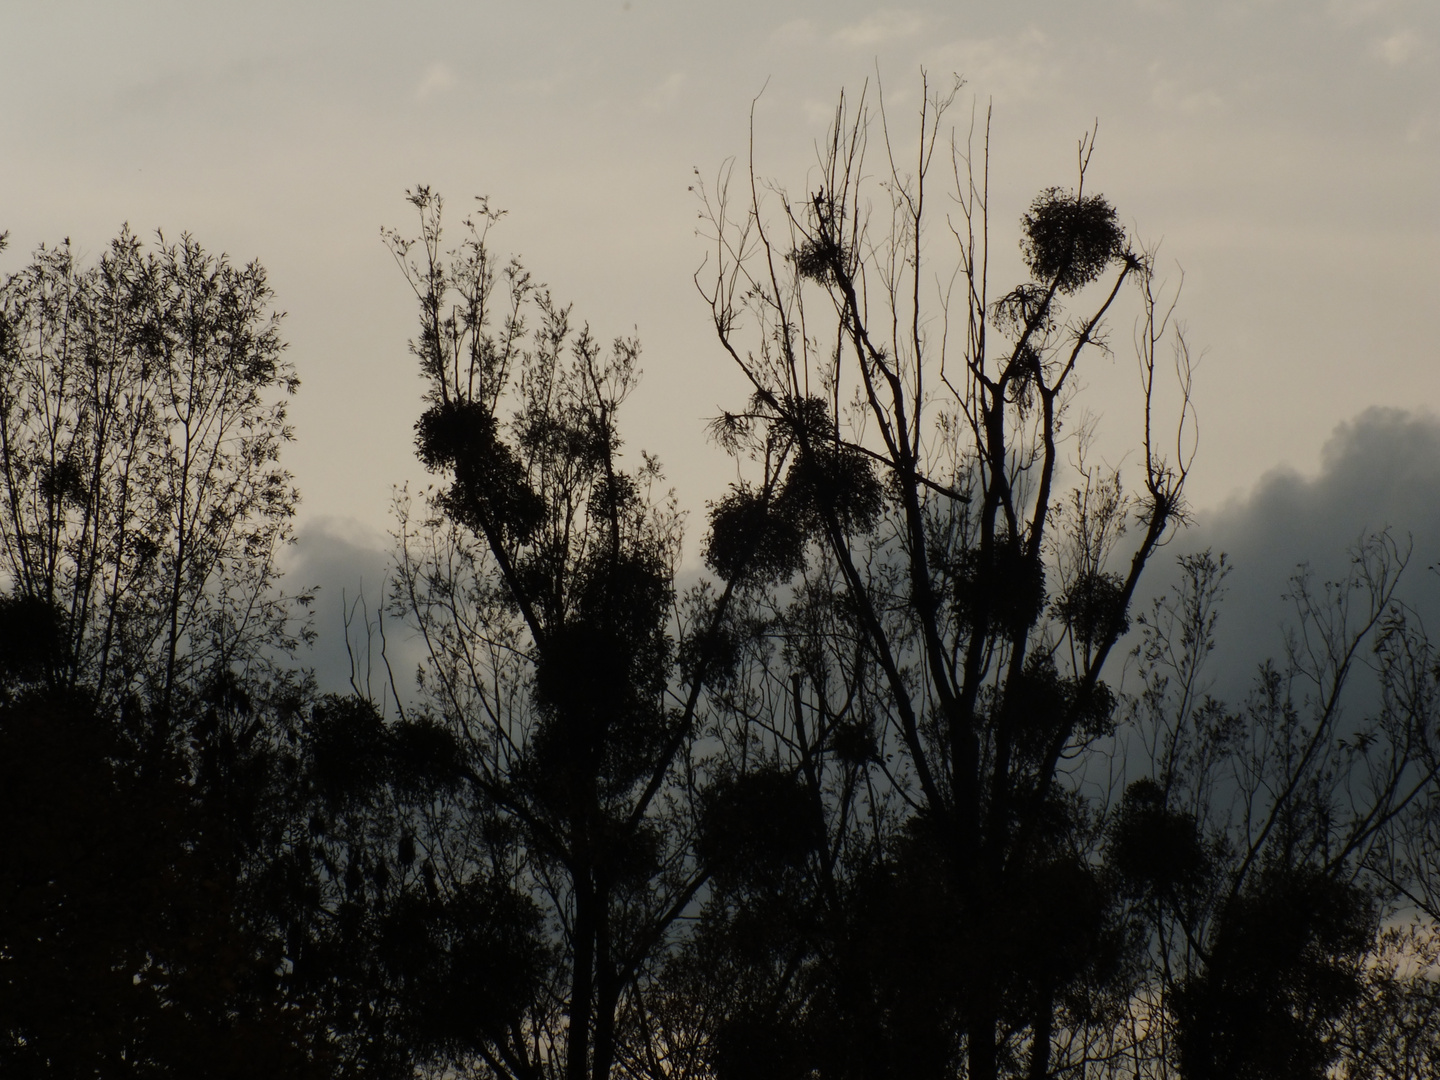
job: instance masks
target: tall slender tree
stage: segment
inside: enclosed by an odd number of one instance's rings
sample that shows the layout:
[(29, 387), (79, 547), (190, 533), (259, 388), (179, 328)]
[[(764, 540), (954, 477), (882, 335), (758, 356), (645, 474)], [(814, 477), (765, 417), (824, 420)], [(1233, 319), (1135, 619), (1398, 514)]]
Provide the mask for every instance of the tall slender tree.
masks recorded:
[[(864, 1030), (901, 1058), (862, 1067), (865, 1036), (843, 1043), (824, 1073), (1047, 1077), (1063, 1067), (1075, 1035), (1126, 995), (1099, 993), (1123, 972), (1120, 929), (1098, 854), (1097, 806), (1083, 796), (1076, 765), (1109, 745), (1118, 697), (1104, 679), (1142, 575), (1184, 515), (1183, 489), (1192, 450), (1188, 351), (1155, 275), (1154, 256), (1127, 237), (1112, 206), (1088, 182), (1094, 135), (1081, 139), (1074, 187), (1042, 190), (1021, 220), (1020, 249), (1030, 278), (1006, 289), (992, 283), (988, 117), (965, 143), (947, 125), (957, 87), (939, 94), (925, 86), (915, 140), (901, 144), (884, 109), (841, 102), (810, 188), (800, 198), (759, 177), (756, 163), (701, 193), (713, 254), (697, 278), (722, 348), (752, 388), (749, 403), (717, 421), (717, 436), (753, 473), (712, 509), (710, 566), (775, 626), (784, 650), (754, 664), (746, 685), (770, 706), (736, 707), (730, 745), (768, 759), (832, 810), (820, 878), (847, 881), (834, 902), (810, 904), (812, 932), (761, 957), (771, 1034), (758, 1037), (743, 1014), (717, 1048), (720, 1073), (741, 1076), (763, 1059), (783, 1076), (772, 1018), (790, 1015), (795, 1076), (824, 1044)], [(1141, 446), (1137, 487), (1086, 463), (1087, 423), (1068, 423), (1086, 366), (1108, 353), (1107, 319), (1123, 309), (1136, 318)], [(732, 555), (754, 536), (764, 537), (765, 571)], [(1171, 349), (1179, 391), (1161, 386)], [(1156, 417), (1165, 401), (1175, 412), (1166, 435)]]
[(436, 894), (459, 896), (480, 888), (498, 891), (517, 921), (509, 936), (534, 941), (535, 977), (495, 1008), (463, 1049), (501, 1077), (610, 1077), (623, 1018), (706, 877), (693, 851), (693, 753), (703, 695), (701, 673), (678, 671), (677, 656), (696, 647), (707, 626), (680, 625), (673, 580), (680, 551), (680, 515), (652, 457), (624, 466), (617, 415), (638, 378), (639, 344), (629, 337), (603, 345), (517, 263), (497, 260), (487, 236), (499, 215), (482, 200), (453, 253), (442, 246), (440, 197), (421, 187), (409, 196), (421, 219), (418, 239), (385, 234), (419, 302), (420, 332), (412, 346), (427, 386), (426, 408), (415, 429), (419, 458), (446, 482), (428, 494), (422, 515), (401, 500), (395, 603), (422, 635), (429, 655), (421, 670), (424, 708), (460, 747), (466, 802), (461, 825), (434, 837), (424, 861)]

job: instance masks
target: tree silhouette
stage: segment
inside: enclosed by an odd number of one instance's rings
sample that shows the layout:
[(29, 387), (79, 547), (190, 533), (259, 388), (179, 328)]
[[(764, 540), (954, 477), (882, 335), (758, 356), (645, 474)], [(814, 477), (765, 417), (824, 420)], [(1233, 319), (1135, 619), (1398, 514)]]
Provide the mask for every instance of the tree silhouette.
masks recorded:
[[(10, 667), (0, 708), (0, 825), (5, 857), (0, 862), (0, 1068), (8, 1075), (41, 1077), (91, 1075), (146, 1077), (172, 1075), (316, 1077), (329, 1074), (323, 1022), (303, 996), (290, 992), (284, 972), (284, 945), (255, 901), (252, 876), (270, 854), (265, 835), (278, 812), (256, 808), (274, 788), (269, 761), (253, 751), (230, 763), (221, 777), (174, 750), (139, 739), (84, 691), (26, 690), (24, 674)], [(2, 626), (19, 604), (0, 614)]]
[(290, 602), (276, 590), (275, 552), (287, 539), (298, 496), (277, 458), (288, 438), (285, 399), (299, 383), (284, 355), (266, 274), (257, 262), (240, 268), (209, 254), (189, 236), (147, 252), (127, 227), (93, 266), (78, 266), (69, 244), (37, 250), (30, 265), (0, 283), (0, 570), (12, 595), (42, 602), (62, 619), (65, 647), (54, 655), (48, 682), (63, 689), (86, 685), (107, 705), (135, 695), (164, 712), (180, 687), (199, 688), (298, 640)]
[(284, 947), (253, 886), (286, 838), (285, 741), (307, 689), (281, 662), (298, 637), (291, 602), (276, 590), (275, 549), (286, 539), (296, 496), (276, 457), (286, 439), (284, 397), (294, 389), (263, 269), (209, 256), (191, 237), (148, 253), (126, 229), (93, 267), (78, 266), (68, 244), (38, 251), (29, 265), (0, 284), (0, 819), (6, 848), (0, 898), (0, 1056), (16, 1075), (318, 1074), (325, 1058), (323, 1025), (285, 983)]
[(1131, 928), (1149, 943), (1148, 999), (1160, 1009), (1154, 1031), (1172, 1044), (1183, 1076), (1359, 1076), (1380, 1056), (1366, 1047), (1393, 1038), (1392, 1054), (1416, 1041), (1378, 1022), (1372, 1003), (1376, 996), (1396, 1002), (1413, 992), (1423, 1004), (1423, 987), (1392, 975), (1378, 985), (1374, 957), (1388, 948), (1376, 931), (1381, 918), (1422, 914), (1427, 868), (1398, 856), (1433, 811), (1437, 779), (1435, 689), (1440, 676), (1426, 632), (1397, 596), (1408, 554), (1383, 531), (1355, 549), (1347, 577), (1321, 584), (1302, 567), (1289, 586), (1295, 612), (1286, 657), (1260, 666), (1248, 697), (1233, 707), (1208, 695), (1207, 659), (1218, 637), (1226, 562), (1207, 552), (1183, 558), (1180, 582), (1142, 617), (1138, 660), (1145, 687), (1120, 733), (1127, 757), (1150, 774), (1131, 785), (1114, 825), (1110, 861), (1124, 880)]
[[(701, 675), (677, 672), (677, 655), (707, 651), (705, 623), (678, 629), (673, 575), (679, 555), (679, 517), (672, 496), (656, 493), (660, 466), (645, 454), (633, 472), (622, 468), (617, 414), (638, 377), (638, 342), (620, 337), (606, 349), (515, 262), (497, 262), (487, 234), (499, 215), (482, 200), (453, 254), (442, 249), (440, 197), (420, 187), (409, 198), (421, 217), (419, 238), (385, 235), (420, 304), (420, 334), (412, 345), (427, 385), (427, 407), (415, 428), (418, 456), (446, 482), (427, 496), (431, 516), (417, 517), (406, 499), (399, 504), (400, 554), (394, 602), (424, 637), (429, 657), (422, 669), (425, 714), (458, 748), (463, 788), (448, 829), (426, 833), (427, 886), (446, 905), (477, 890), (505, 897), (473, 932), (527, 945), (528, 975), (472, 1016), (466, 1037), (445, 1047), (452, 1061), (478, 1060), (500, 1076), (609, 1077), (624, 1019), (637, 1016), (634, 996), (705, 879), (693, 853), (692, 752), (702, 698)], [(457, 980), (487, 977), (451, 945), (449, 964)]]
[[(805, 934), (745, 963), (750, 978), (717, 1036), (714, 1063), (721, 1075), (742, 1076), (756, 1011), (808, 1048), (800, 1057), (824, 1075), (1049, 1075), (1078, 1067), (1079, 1033), (1107, 1025), (1128, 997), (1126, 937), (1102, 854), (1104, 805), (1083, 796), (1075, 764), (1106, 748), (1118, 698), (1101, 676), (1123, 632), (1140, 576), (1183, 515), (1189, 424), (1187, 352), (1154, 276), (1153, 256), (1128, 240), (1111, 205), (1087, 186), (1093, 138), (1080, 142), (1076, 187), (1043, 190), (1021, 220), (1021, 252), (1031, 279), (997, 294), (991, 277), (987, 126), (979, 157), (947, 137), (945, 118), (955, 96), (926, 89), (916, 145), (902, 153), (883, 110), (850, 112), (843, 98), (808, 195), (798, 200), (751, 172), (701, 194), (713, 255), (698, 277), (720, 344), (752, 389), (748, 405), (717, 420), (716, 438), (751, 469), (752, 478), (712, 507), (708, 560), (770, 637), (743, 654), (726, 742), (732, 753), (799, 779), (827, 809), (827, 831), (797, 895)], [(1085, 426), (1065, 427), (1078, 378), (1107, 343), (1106, 322), (1129, 284), (1136, 297), (1142, 449), (1138, 489), (1084, 462)], [(1155, 422), (1161, 352), (1171, 346), (1178, 364), (1180, 461), (1164, 459)], [(719, 941), (776, 901), (773, 889), (710, 910), (710, 931)], [(740, 571), (742, 536), (755, 537), (762, 555)], [(944, 202), (933, 188), (937, 173), (956, 178)], [(866, 149), (878, 130), (881, 148), (878, 179)], [(938, 254), (943, 240), (953, 241), (951, 264)]]
[[(653, 457), (624, 455), (618, 417), (639, 377), (637, 340), (602, 342), (489, 238), (501, 215), (482, 199), (448, 248), (438, 194), (413, 190), (419, 234), (382, 233), (420, 308), (412, 350), (426, 388), (414, 444), (434, 485), (396, 498), (396, 571), (386, 603), (424, 643), (414, 694), (324, 696), (283, 658), (305, 636), (274, 569), (298, 497), (278, 460), (293, 388), (263, 270), (208, 255), (190, 238), (148, 252), (125, 230), (92, 268), (47, 247), (0, 285), (0, 1063), (5, 1075), (407, 1077), (427, 1072), (521, 1080), (804, 1078), (1410, 1078), (1434, 1071), (1440, 875), (1440, 661), (1398, 586), (1410, 554), (1388, 531), (1365, 537), (1338, 581), (1297, 571), (1287, 647), (1237, 703), (1216, 700), (1209, 676), (1229, 561), (1209, 552), (1181, 556), (1175, 588), (1141, 606), (1138, 585), (1185, 518), (1184, 488), (1194, 447), (1189, 351), (1155, 261), (1089, 181), (1094, 132), (1080, 140), (1074, 187), (1044, 187), (1019, 217), (1020, 282), (993, 285), (988, 115), (963, 141), (947, 125), (960, 84), (924, 95), (913, 145), (893, 132), (884, 107), (840, 107), (805, 196), (728, 167), (700, 199), (711, 256), (696, 278), (722, 350), (750, 392), (711, 426), (743, 477), (710, 504), (698, 584), (679, 590), (683, 516)], [(1137, 478), (1096, 467), (1080, 381), (1109, 350), (1108, 322), (1126, 315), (1135, 326)]]

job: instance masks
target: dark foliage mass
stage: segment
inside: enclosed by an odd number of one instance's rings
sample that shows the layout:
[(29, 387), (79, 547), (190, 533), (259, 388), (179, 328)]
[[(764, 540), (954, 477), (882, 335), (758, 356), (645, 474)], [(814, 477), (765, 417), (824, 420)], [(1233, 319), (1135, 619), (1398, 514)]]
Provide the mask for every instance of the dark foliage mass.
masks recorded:
[[(682, 589), (684, 517), (654, 458), (626, 454), (618, 418), (640, 375), (636, 340), (601, 341), (489, 238), (501, 215), (481, 199), (452, 247), (436, 193), (410, 192), (419, 234), (382, 234), (416, 300), (423, 395), (414, 446), (434, 485), (397, 499), (395, 568), (384, 612), (424, 644), (413, 687), (391, 684), (383, 696), (320, 694), (296, 659), (308, 594), (284, 595), (274, 561), (298, 498), (279, 462), (293, 377), (262, 268), (210, 256), (190, 238), (149, 251), (125, 231), (90, 269), (52, 248), (0, 283), (0, 1067), (4, 1077), (484, 1077), (493, 1080), (1342, 1080), (1412, 1080), (1440, 1067), (1440, 708), (1440, 663), (1397, 588), (1408, 555), (1386, 532), (1362, 541), (1343, 580), (1294, 579), (1295, 645), (1234, 703), (1208, 693), (1228, 560), (1206, 553), (1181, 557), (1176, 587), (1143, 606), (1137, 586), (1183, 523), (1192, 434), (1187, 347), (1148, 252), (1085, 181), (1093, 141), (1081, 142), (1077, 186), (1042, 190), (1019, 223), (1027, 280), (992, 296), (985, 162), (942, 127), (953, 96), (925, 89), (917, 157), (843, 101), (806, 199), (746, 176), (747, 206), (697, 184), (712, 255), (697, 283), (749, 400), (711, 425), (740, 478), (710, 506), (698, 550), (709, 573)], [(1085, 370), (1119, 312), (1136, 327), (1144, 441), (1131, 483), (1088, 462), (1068, 420)], [(874, 176), (866, 145), (878, 133), (893, 164)], [(946, 145), (949, 200), (931, 190)], [(1179, 394), (1156, 388), (1174, 360)], [(958, 284), (932, 303), (935, 277)]]
[(478, 531), (489, 527), (517, 542), (526, 542), (542, 520), (545, 510), (542, 500), (529, 486), (523, 470), (509, 447), (496, 437), (496, 420), (484, 404), (473, 401), (441, 401), (426, 411), (416, 426), (418, 451), (421, 461), (432, 470), (455, 470), (455, 485), (445, 498), (446, 511)]
[(1153, 779), (1136, 780), (1127, 787), (1118, 813), (1110, 823), (1109, 865), (1118, 876), (1122, 889), (1132, 895), (1153, 897), (1172, 903), (1195, 899), (1204, 885), (1210, 869), (1199, 822), (1194, 816), (1168, 807), (1166, 793)]
[(246, 783), (257, 763), (232, 759), (223, 778), (206, 769), (205, 783), (197, 786), (195, 767), (171, 747), (136, 742), (128, 718), (111, 718), (85, 695), (18, 690), (12, 682), (0, 710), (0, 820), (4, 829), (4, 857), (0, 865), (0, 1070), (15, 1076), (154, 1076), (179, 1075), (308, 1077), (332, 1075), (320, 1021), (282, 977), (285, 947), (267, 926), (268, 914), (251, 907), (244, 867), (266, 846), (264, 811), (249, 801), (261, 793)]
[(758, 490), (741, 484), (710, 508), (710, 527), (705, 550), (706, 564), (727, 583), (748, 580), (778, 584), (789, 580), (803, 568), (808, 543), (824, 536), (832, 516), (839, 527), (864, 533), (874, 527), (883, 510), (883, 492), (870, 459), (860, 449), (841, 440), (823, 399), (807, 397), (790, 402), (796, 418), (794, 429), (787, 429), (785, 450), (794, 455), (781, 481), (768, 483)]
[(1057, 187), (1048, 189), (1038, 196), (1022, 219), (1021, 249), (1027, 266), (1038, 282), (1052, 284), (1059, 293), (1070, 294), (1096, 280), (1111, 262), (1125, 255), (1126, 239), (1113, 207), (1100, 195), (1080, 195)]
[(801, 778), (766, 769), (716, 782), (707, 790), (701, 815), (697, 852), (718, 887), (774, 887), (787, 871), (795, 871), (824, 846), (824, 817), (815, 792), (806, 786)]
[(753, 576), (759, 580), (774, 582), (789, 581), (803, 566), (806, 537), (789, 506), (777, 504), (775, 496), (738, 486), (711, 508), (709, 533), (705, 553), (707, 565), (724, 580), (731, 581)]
[(1180, 1063), (1184, 1075), (1202, 1080), (1225, 1077), (1247, 1080), (1318, 1080), (1325, 1077), (1336, 1053), (1326, 1038), (1328, 1028), (1362, 992), (1361, 958), (1373, 942), (1375, 916), (1371, 900), (1357, 887), (1308, 867), (1269, 870), (1228, 901), (1218, 915), (1211, 955), (1204, 971), (1189, 980), (1176, 997)]

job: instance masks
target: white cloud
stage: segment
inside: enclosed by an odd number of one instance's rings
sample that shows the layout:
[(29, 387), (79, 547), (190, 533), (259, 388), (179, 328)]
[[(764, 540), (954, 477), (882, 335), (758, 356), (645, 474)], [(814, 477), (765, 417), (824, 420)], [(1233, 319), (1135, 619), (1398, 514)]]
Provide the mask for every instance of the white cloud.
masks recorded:
[(836, 101), (818, 98), (806, 98), (802, 105), (802, 112), (807, 121), (813, 125), (828, 125), (834, 123), (836, 112)]
[(644, 105), (650, 110), (659, 112), (668, 111), (678, 102), (686, 80), (685, 72), (673, 71), (662, 82), (652, 88), (644, 97)]
[(857, 22), (846, 25), (834, 32), (833, 39), (843, 45), (853, 48), (867, 48), (889, 41), (914, 35), (919, 32), (924, 22), (917, 13), (901, 10), (883, 9)]
[(963, 76), (976, 93), (999, 101), (1034, 98), (1061, 76), (1061, 63), (1045, 34), (1032, 26), (1009, 38), (958, 39), (941, 46), (928, 56), (926, 66), (936, 72), (953, 71)]
[(442, 62), (437, 61), (427, 68), (415, 92), (416, 100), (423, 101), (435, 95), (442, 93), (455, 85), (457, 80), (449, 66)]
[[(376, 530), (353, 520), (318, 517), (298, 529), (295, 544), (285, 553), (285, 585), (292, 590), (318, 586), (318, 594), (312, 609), (317, 637), (313, 648), (300, 655), (299, 661), (313, 670), (321, 691), (343, 693), (350, 689), (352, 675), (362, 685), (368, 680), (377, 691), (385, 680), (377, 616), (386, 599), (387, 582), (394, 576), (393, 544)], [(387, 619), (384, 624), (384, 649), (400, 684), (398, 691), (406, 697), (423, 648), (415, 636), (400, 620)]]
[(1147, 73), (1152, 80), (1150, 97), (1153, 105), (1162, 111), (1194, 116), (1218, 110), (1224, 106), (1225, 100), (1217, 90), (1209, 86), (1196, 86), (1170, 74), (1160, 62), (1156, 61), (1148, 66)]
[(1375, 40), (1371, 47), (1370, 54), (1392, 67), (1400, 67), (1416, 56), (1421, 49), (1423, 42), (1419, 35), (1409, 29), (1403, 29), (1387, 37)]
[(1177, 80), (1158, 79), (1153, 87), (1151, 98), (1153, 103), (1162, 110), (1178, 112), (1193, 116), (1217, 110), (1223, 106), (1224, 100), (1217, 91), (1211, 88), (1187, 90)]
[(816, 29), (812, 20), (801, 18), (796, 18), (788, 21), (775, 28), (770, 35), (770, 44), (784, 46), (809, 44), (816, 38)]

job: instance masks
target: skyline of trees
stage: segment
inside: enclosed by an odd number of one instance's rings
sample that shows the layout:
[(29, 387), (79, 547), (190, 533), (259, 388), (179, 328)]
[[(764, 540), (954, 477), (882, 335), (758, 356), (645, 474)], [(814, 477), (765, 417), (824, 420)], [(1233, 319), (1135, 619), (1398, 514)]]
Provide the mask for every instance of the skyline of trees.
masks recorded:
[[(1, 287), (4, 596), (0, 598), (0, 750), (7, 755), (5, 920), (0, 920), (0, 1061), (26, 1075), (152, 1075), (207, 1068), (229, 1075), (394, 1076), (447, 1067), (506, 1078), (1003, 1076), (1392, 1077), (1434, 1061), (1433, 932), (1393, 925), (1404, 912), (1437, 919), (1437, 661), (1423, 627), (1397, 597), (1409, 552), (1383, 531), (1356, 549), (1347, 579), (1293, 582), (1294, 639), (1241, 702), (1215, 700), (1207, 672), (1228, 565), (1222, 555), (1185, 556), (1175, 588), (1138, 611), (1138, 583), (1186, 518), (1183, 488), (1194, 450), (1190, 353), (1152, 256), (1086, 181), (1094, 133), (1081, 138), (1073, 187), (1042, 188), (1017, 232), (1028, 281), (992, 282), (988, 117), (960, 139), (947, 124), (958, 87), (925, 91), (916, 133), (897, 132), (882, 103), (841, 103), (802, 197), (747, 164), (698, 189), (709, 255), (695, 281), (746, 397), (711, 427), (740, 479), (709, 504), (703, 581), (677, 585), (684, 518), (655, 458), (625, 454), (618, 416), (639, 375), (639, 341), (603, 340), (490, 239), (501, 214), (481, 199), (449, 247), (437, 193), (409, 191), (419, 233), (383, 230), (419, 310), (411, 351), (427, 389), (415, 449), (435, 484), (396, 499), (396, 567), (384, 608), (425, 644), (413, 694), (390, 669), (381, 696), (320, 694), (296, 660), (309, 594), (281, 594), (274, 563), (298, 498), (279, 461), (293, 376), (260, 265), (236, 269), (187, 238), (150, 252), (124, 231), (93, 269), (49, 248)], [(1083, 372), (1110, 351), (1110, 323), (1135, 322), (1139, 482), (1090, 461)], [(81, 1002), (96, 1038), (67, 1043), (64, 1001)]]

